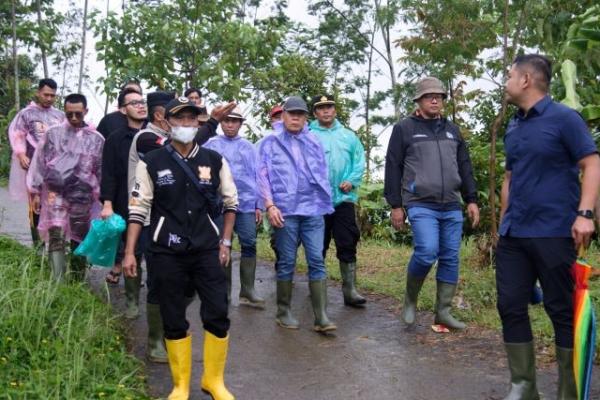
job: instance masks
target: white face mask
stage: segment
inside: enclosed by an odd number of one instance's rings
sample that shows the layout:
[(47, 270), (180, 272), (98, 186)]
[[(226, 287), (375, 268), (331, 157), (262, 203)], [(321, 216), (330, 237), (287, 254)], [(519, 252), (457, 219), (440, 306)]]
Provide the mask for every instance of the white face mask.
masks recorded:
[(171, 126), (171, 138), (174, 140), (184, 144), (187, 144), (193, 141), (197, 133), (197, 128), (195, 127)]

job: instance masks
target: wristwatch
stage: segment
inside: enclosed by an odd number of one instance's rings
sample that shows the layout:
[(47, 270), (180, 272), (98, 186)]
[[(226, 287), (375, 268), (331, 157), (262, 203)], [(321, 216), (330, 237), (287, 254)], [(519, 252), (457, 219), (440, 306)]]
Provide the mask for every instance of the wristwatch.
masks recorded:
[(227, 247), (232, 247), (232, 241), (228, 239), (221, 239), (219, 243)]
[(588, 210), (579, 210), (577, 211), (577, 215), (588, 219), (592, 219), (594, 218), (594, 214), (593, 210), (592, 210), (586, 209)]

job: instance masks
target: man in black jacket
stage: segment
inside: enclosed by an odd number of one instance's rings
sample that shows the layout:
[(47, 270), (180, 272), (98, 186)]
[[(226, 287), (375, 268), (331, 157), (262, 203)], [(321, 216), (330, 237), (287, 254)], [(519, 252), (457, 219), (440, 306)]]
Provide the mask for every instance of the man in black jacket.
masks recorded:
[[(118, 103), (119, 109), (104, 116), (100, 121), (96, 129), (100, 132), (105, 139), (112, 133), (125, 128), (128, 126), (128, 122), (127, 118), (120, 110), (122, 104)], [(133, 89), (141, 95), (144, 94), (138, 80), (130, 80), (121, 87), (121, 92), (127, 89)]]
[[(199, 108), (184, 96), (167, 103), (166, 109), (167, 120), (171, 128), (171, 143), (146, 155), (137, 165), (134, 185), (131, 195), (127, 243), (123, 265), (126, 275), (133, 278), (139, 273), (135, 253), (135, 247), (145, 221), (150, 217), (150, 228), (152, 239), (149, 246), (151, 267), (156, 275), (153, 282), (157, 287), (169, 361), (174, 387), (169, 398), (188, 399), (190, 389), (192, 340), (188, 332), (189, 324), (186, 319), (185, 288), (190, 281), (201, 298), (201, 316), (204, 328), (204, 367), (201, 388), (218, 400), (233, 400), (223, 381), (229, 339), (228, 332), (230, 322), (227, 316), (228, 304), (224, 267), (229, 261), (232, 232), (238, 203), (237, 192), (230, 169), (225, 159), (214, 151), (200, 147), (194, 140), (198, 126)], [(219, 215), (218, 196), (222, 199), (224, 211), (223, 236), (212, 219)]]
[(406, 290), (402, 318), (409, 326), (415, 323), (417, 298), (426, 276), (433, 265), (437, 261), (437, 293), (435, 313), (435, 323), (454, 329), (465, 329), (465, 324), (455, 319), (450, 313), (452, 300), (457, 288), (459, 268), (459, 256), (463, 219), (461, 199), (467, 204), (467, 213), (474, 227), (479, 223), (479, 210), (477, 205), (476, 187), (466, 144), (461, 136), (459, 127), (441, 115), (446, 92), (440, 80), (432, 77), (426, 77), (417, 84), (417, 92), (413, 99), (419, 107), (414, 114), (395, 125), (388, 147), (386, 158), (384, 195), (392, 208), (391, 219), (393, 227), (398, 230), (404, 226), (406, 209), (413, 233), (414, 252), (408, 266)]

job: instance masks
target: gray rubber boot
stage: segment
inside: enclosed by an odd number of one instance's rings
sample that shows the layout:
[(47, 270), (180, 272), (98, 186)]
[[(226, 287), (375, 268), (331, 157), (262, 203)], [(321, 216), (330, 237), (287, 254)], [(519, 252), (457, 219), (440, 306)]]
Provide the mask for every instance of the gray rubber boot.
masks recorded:
[(327, 306), (327, 280), (323, 279), (324, 280), (314, 280), (309, 282), (309, 286), (312, 306), (315, 318), (314, 330), (318, 332), (325, 332), (338, 329), (336, 325), (328, 319), (326, 312)]
[(505, 347), (508, 359), (509, 368), (511, 377), (511, 388), (509, 393), (503, 400), (540, 400), (536, 382), (535, 355), (533, 342), (525, 343), (505, 343)]
[(65, 275), (66, 275), (67, 267), (66, 258), (64, 250), (57, 250), (53, 251), (49, 251), (48, 255), (49, 263), (51, 268), (52, 274), (53, 279), (59, 282), (62, 282)]
[(239, 296), (239, 302), (242, 304), (258, 308), (264, 309), (266, 301), (257, 295), (254, 285), (256, 268), (256, 257), (242, 257), (240, 260), (240, 282), (241, 288)]
[(578, 400), (573, 365), (573, 349), (565, 348), (556, 346), (556, 357), (558, 366), (559, 380), (557, 398), (559, 400)]
[(344, 304), (349, 306), (356, 307), (362, 307), (366, 303), (366, 299), (358, 293), (355, 286), (356, 282), (356, 262), (348, 263), (340, 262), (340, 272), (342, 279), (342, 289), (344, 300)]
[(436, 307), (434, 323), (443, 325), (450, 329), (459, 330), (465, 329), (466, 325), (452, 316), (450, 312), (452, 307), (452, 301), (458, 285), (437, 281), (437, 286)]
[(125, 293), (126, 301), (126, 305), (125, 318), (129, 319), (133, 319), (137, 318), (140, 314), (139, 309), (139, 296), (141, 285), (142, 274), (142, 270), (138, 261), (137, 271), (137, 275), (134, 279), (126, 276), (124, 278)]
[(287, 281), (277, 280), (277, 308), (276, 321), (279, 326), (289, 329), (298, 329), (299, 325), (298, 321), (293, 316), (291, 312), (291, 301), (293, 289), (293, 281)]
[(157, 304), (151, 304), (147, 303), (146, 310), (147, 314), (148, 332), (147, 357), (151, 362), (160, 363), (168, 363), (168, 357), (166, 347), (165, 348), (163, 325), (160, 310), (160, 306)]
[(415, 324), (417, 307), (418, 296), (423, 285), (425, 278), (418, 278), (413, 276), (409, 273), (407, 273), (406, 283), (406, 287), (404, 299), (404, 304), (401, 315), (402, 320), (408, 325)]

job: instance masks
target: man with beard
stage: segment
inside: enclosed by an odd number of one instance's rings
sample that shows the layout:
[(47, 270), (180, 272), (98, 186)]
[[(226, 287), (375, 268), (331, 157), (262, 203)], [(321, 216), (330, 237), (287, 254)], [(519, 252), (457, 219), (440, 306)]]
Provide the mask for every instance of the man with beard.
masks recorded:
[(13, 200), (29, 202), (29, 218), (32, 240), (35, 246), (39, 245), (40, 241), (37, 229), (39, 215), (32, 206), (33, 197), (28, 194), (26, 183), (26, 176), (30, 163), (39, 141), (43, 138), (48, 128), (64, 121), (64, 113), (53, 107), (56, 99), (57, 83), (51, 79), (43, 79), (39, 81), (35, 102), (34, 100), (25, 108), (17, 113), (10, 125), (8, 131), (12, 154), (9, 184), (9, 194)]
[(540, 398), (536, 385), (535, 350), (528, 312), (528, 305), (535, 281), (539, 279), (543, 292), (544, 307), (553, 324), (558, 368), (558, 399), (578, 399), (573, 370), (573, 301), (574, 281), (570, 270), (576, 259), (578, 249), (587, 246), (594, 229), (594, 208), (600, 184), (600, 160), (596, 146), (583, 119), (577, 112), (552, 100), (548, 94), (552, 73), (550, 61), (541, 54), (519, 55), (513, 62), (506, 84), (506, 98), (519, 109), (508, 124), (504, 139), (506, 155), (505, 175), (501, 193), (501, 219), (496, 257), (497, 306), (502, 322), (503, 334), (511, 378), (511, 389), (506, 399), (534, 400)]
[[(230, 259), (230, 244), (238, 201), (236, 189), (227, 161), (216, 152), (200, 147), (194, 140), (197, 132), (199, 108), (183, 96), (166, 104), (166, 116), (171, 129), (171, 142), (162, 148), (148, 154), (137, 164), (134, 188), (131, 195), (127, 243), (123, 265), (127, 276), (136, 277), (139, 273), (135, 252), (136, 244), (145, 221), (150, 217), (150, 228), (153, 238), (149, 247), (151, 268), (157, 273), (152, 283), (157, 285), (169, 361), (174, 387), (168, 398), (184, 400), (189, 398), (192, 361), (192, 340), (186, 315), (185, 289), (190, 282), (201, 299), (200, 313), (204, 328), (204, 369), (200, 387), (216, 400), (234, 400), (224, 383), (224, 373), (229, 341), (229, 326), (226, 281), (223, 269)], [(225, 211), (222, 235), (212, 220), (220, 213), (218, 198), (222, 199)]]
[[(40, 214), (38, 229), (42, 238), (48, 242), (48, 255), (53, 277), (60, 281), (67, 271), (65, 252), (65, 242), (70, 242), (71, 250), (75, 249), (84, 238), (89, 230), (91, 219), (98, 216), (101, 166), (104, 140), (100, 134), (84, 122), (84, 118), (88, 111), (86, 97), (80, 94), (71, 94), (65, 97), (64, 105), (67, 121), (48, 129), (44, 138), (40, 140), (33, 158), (27, 180), (29, 191), (33, 194), (35, 211)], [(69, 269), (73, 278), (81, 281), (84, 277), (87, 264), (85, 258), (72, 255)]]
[[(147, 117), (146, 101), (135, 89), (125, 89), (119, 96), (118, 101), (121, 113), (125, 115), (128, 121), (128, 126), (111, 134), (106, 141), (103, 151), (102, 175), (100, 199), (103, 203), (101, 217), (105, 219), (116, 213), (126, 220), (128, 213), (128, 168), (129, 152), (134, 136), (144, 124)], [(127, 307), (125, 317), (132, 319), (139, 315), (139, 293), (141, 282), (141, 272), (137, 278), (125, 278), (125, 285)], [(117, 284), (120, 276), (124, 242), (117, 254), (114, 268), (106, 277), (107, 282)], [(141, 257), (141, 248), (137, 254)]]

